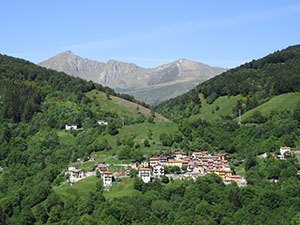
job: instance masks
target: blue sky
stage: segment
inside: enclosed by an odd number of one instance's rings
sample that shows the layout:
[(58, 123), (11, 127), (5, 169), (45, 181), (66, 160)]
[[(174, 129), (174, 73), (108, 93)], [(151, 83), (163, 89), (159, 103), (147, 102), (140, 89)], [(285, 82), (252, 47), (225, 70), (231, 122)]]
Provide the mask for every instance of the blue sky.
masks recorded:
[(74, 0), (24, 0), (1, 1), (0, 8), (0, 53), (26, 59), (33, 62), (38, 63), (61, 52), (70, 50), (75, 54), (91, 59), (104, 62), (113, 59), (125, 62), (132, 62), (144, 67), (153, 67), (183, 58), (202, 62), (210, 65), (231, 68), (253, 59), (257, 59), (275, 51), (300, 43), (300, 1), (254, 0), (244, 1), (188, 0), (184, 1), (170, 0), (122, 0), (118, 1)]

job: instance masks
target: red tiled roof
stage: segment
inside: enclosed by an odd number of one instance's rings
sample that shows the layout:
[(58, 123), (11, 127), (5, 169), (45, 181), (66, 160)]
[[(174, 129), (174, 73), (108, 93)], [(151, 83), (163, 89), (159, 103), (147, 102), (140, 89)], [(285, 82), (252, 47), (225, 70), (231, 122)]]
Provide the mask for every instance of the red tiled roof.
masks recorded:
[(148, 168), (141, 168), (138, 170), (146, 171), (150, 171), (150, 169)]
[(104, 172), (104, 174), (109, 174), (107, 175), (112, 174), (114, 173), (111, 172), (108, 171)]
[(173, 161), (169, 161), (169, 163), (183, 163), (183, 161), (177, 160), (178, 161), (175, 160)]
[(82, 169), (73, 169), (72, 172), (76, 172), (75, 173), (83, 171)]
[(159, 161), (159, 158), (155, 157), (148, 159), (151, 161)]

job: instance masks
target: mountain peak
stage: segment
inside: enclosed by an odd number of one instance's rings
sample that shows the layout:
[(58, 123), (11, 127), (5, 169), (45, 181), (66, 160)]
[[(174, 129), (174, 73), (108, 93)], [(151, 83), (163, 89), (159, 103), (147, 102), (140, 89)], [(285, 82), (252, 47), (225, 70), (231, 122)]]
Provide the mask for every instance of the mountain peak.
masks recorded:
[(136, 98), (151, 104), (157, 104), (163, 101), (177, 96), (184, 93), (193, 88), (198, 84), (212, 77), (225, 71), (225, 69), (212, 67), (201, 63), (183, 58), (173, 62), (159, 66), (160, 67), (146, 69), (138, 66), (133, 63), (122, 62), (111, 59), (104, 63), (91, 60), (75, 55), (69, 50), (40, 63), (41, 66), (61, 71), (73, 76), (77, 76), (87, 80), (91, 80), (97, 83), (111, 87), (118, 91), (132, 95)]
[(61, 55), (74, 55), (72, 51), (71, 50), (67, 50), (67, 51), (61, 53)]

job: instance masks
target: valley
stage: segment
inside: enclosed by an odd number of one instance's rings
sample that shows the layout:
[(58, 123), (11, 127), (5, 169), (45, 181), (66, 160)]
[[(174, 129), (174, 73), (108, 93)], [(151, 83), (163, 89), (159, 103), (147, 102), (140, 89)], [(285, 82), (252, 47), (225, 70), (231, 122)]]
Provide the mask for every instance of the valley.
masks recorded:
[[(111, 88), (39, 66), (21, 59), (0, 55), (0, 168), (0, 223), (5, 224), (193, 224), (195, 220), (211, 224), (252, 224), (253, 219), (258, 224), (287, 224), (297, 219), (299, 212), (300, 165), (299, 160), (300, 115), (299, 84), (300, 46), (292, 46), (282, 50), (227, 71), (200, 84), (189, 92), (153, 107), (135, 99), (131, 95), (117, 93)], [(164, 176), (155, 176), (163, 168)], [(85, 178), (85, 171), (92, 175)], [(282, 150), (289, 149), (284, 154)]]

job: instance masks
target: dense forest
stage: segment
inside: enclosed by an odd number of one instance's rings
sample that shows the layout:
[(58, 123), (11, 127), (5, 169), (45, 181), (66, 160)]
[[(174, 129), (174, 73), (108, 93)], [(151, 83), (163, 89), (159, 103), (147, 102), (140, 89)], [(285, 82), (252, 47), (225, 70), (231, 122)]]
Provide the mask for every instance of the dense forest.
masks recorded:
[[(249, 224), (300, 224), (300, 181), (297, 172), (300, 168), (297, 158), (294, 153), (286, 155), (286, 160), (275, 159), (270, 153), (278, 151), (281, 146), (299, 147), (300, 127), (300, 101), (294, 110), (274, 111), (270, 116), (264, 116), (258, 113), (253, 116), (253, 124), (241, 125), (230, 117), (211, 122), (196, 117), (178, 120), (178, 130), (164, 133), (160, 135), (161, 146), (169, 148), (165, 152), (161, 150), (160, 154), (168, 154), (170, 150), (181, 150), (188, 153), (200, 150), (207, 150), (213, 153), (225, 152), (229, 154), (231, 166), (235, 173), (242, 172), (249, 184), (245, 187), (238, 187), (236, 182), (226, 186), (217, 175), (212, 174), (192, 180), (157, 180), (151, 183), (145, 184), (138, 178), (133, 178), (135, 194), (111, 199), (105, 198), (101, 178), (98, 179), (88, 197), (84, 198), (79, 194), (66, 201), (55, 191), (68, 178), (61, 172), (79, 157), (87, 158), (92, 152), (113, 151), (107, 140), (101, 137), (115, 137), (121, 131), (122, 121), (121, 116), (108, 108), (99, 108), (99, 103), (96, 98), (89, 97), (88, 92), (105, 92), (109, 100), (109, 95), (116, 95), (134, 101), (130, 96), (118, 95), (109, 88), (37, 66), (26, 61), (6, 56), (0, 56), (0, 164), (2, 172), (0, 172), (0, 224), (96, 224)], [(176, 105), (173, 100), (158, 108), (162, 111), (164, 106), (172, 119), (190, 117), (181, 112), (185, 111), (184, 99), (195, 110), (194, 106), (200, 108), (199, 92), (212, 102), (218, 96), (240, 94), (257, 97), (258, 104), (275, 95), (285, 92), (299, 90), (299, 46), (294, 46), (266, 57), (225, 73), (199, 86), (193, 91), (178, 99)], [(118, 153), (118, 158), (142, 161), (144, 157), (133, 136), (128, 135), (122, 140), (116, 140), (123, 150)], [(75, 123), (84, 128), (84, 132), (72, 131), (68, 134), (72, 136), (75, 144), (69, 145), (60, 141), (59, 133), (67, 123)], [(149, 124), (155, 123), (151, 117), (146, 118), (140, 116), (128, 118), (128, 125), (142, 124), (147, 131)], [(275, 89), (275, 77), (284, 77), (284, 73), (288, 73), (296, 81), (286, 84), (279, 89)], [(109, 126), (98, 126), (96, 121), (100, 118), (110, 121)], [(245, 93), (244, 82), (254, 83), (255, 91), (247, 84), (249, 90)], [(159, 145), (150, 139), (154, 135), (150, 132), (146, 145)], [(265, 159), (256, 156), (266, 152), (269, 156)], [(231, 85), (237, 84), (236, 91)], [(265, 93), (266, 86), (271, 88)], [(278, 181), (273, 184), (272, 179)], [(239, 72), (243, 77), (237, 76)]]
[[(226, 72), (200, 84), (194, 89), (183, 95), (165, 102), (156, 107), (156, 110), (174, 121), (179, 121), (183, 118), (187, 118), (193, 115), (199, 114), (201, 111), (201, 102), (212, 104), (219, 96), (232, 96), (241, 95), (248, 98), (245, 107), (237, 106), (236, 108), (245, 112), (267, 101), (272, 97), (284, 93), (300, 91), (300, 45), (296, 45), (271, 54), (261, 59), (252, 61), (233, 69), (231, 69)], [(203, 96), (203, 101), (199, 98), (199, 94)], [(235, 116), (239, 115), (235, 110)]]

